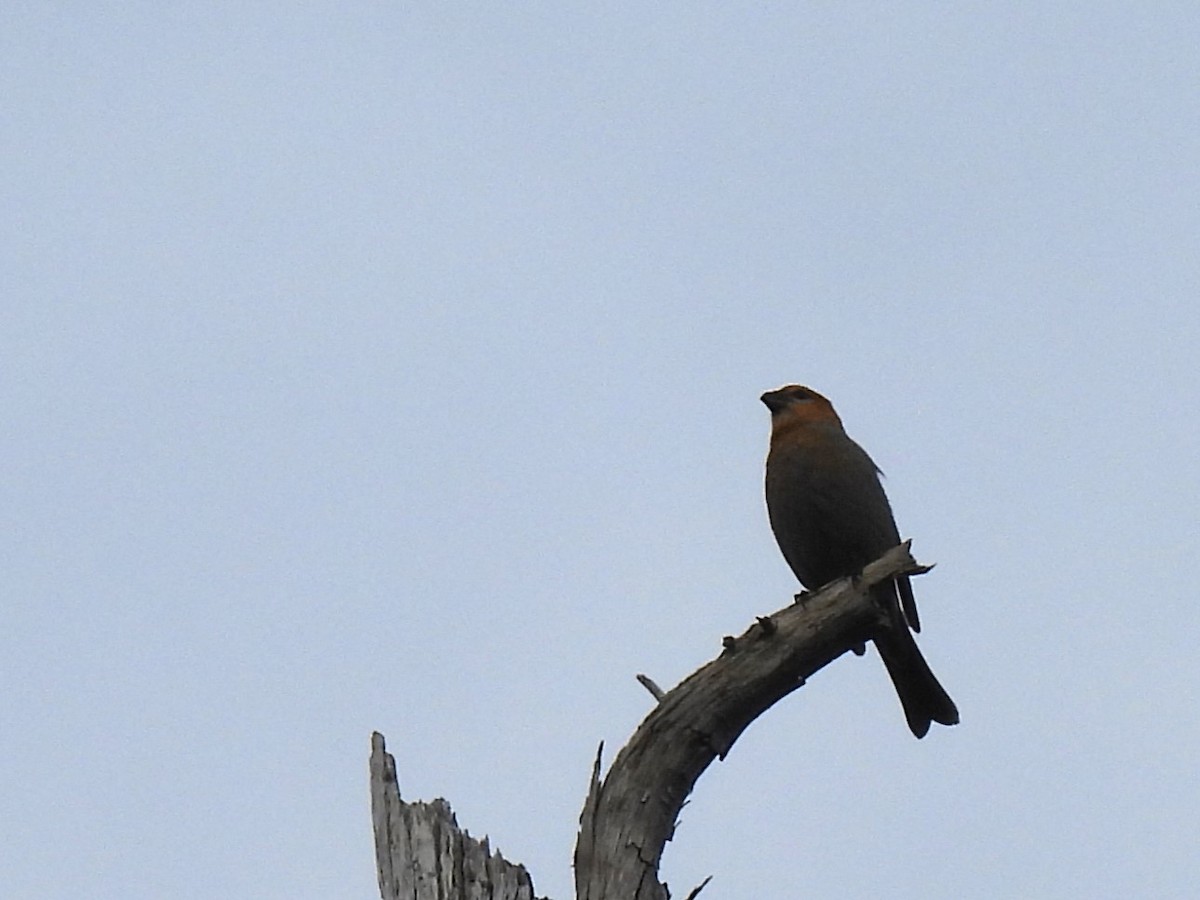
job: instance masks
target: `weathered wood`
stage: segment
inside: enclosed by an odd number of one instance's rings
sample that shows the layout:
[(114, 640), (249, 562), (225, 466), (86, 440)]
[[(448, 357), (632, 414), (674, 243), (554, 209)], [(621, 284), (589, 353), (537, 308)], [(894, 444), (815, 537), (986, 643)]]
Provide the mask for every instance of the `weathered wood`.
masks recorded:
[[(582, 811), (575, 860), (576, 900), (668, 900), (670, 893), (657, 875), (665, 843), (671, 838), (677, 816), (698, 778), (714, 759), (723, 758), (752, 721), (838, 656), (862, 647), (888, 618), (869, 596), (870, 587), (902, 574), (916, 575), (929, 570), (914, 561), (905, 542), (867, 567), (861, 577), (837, 581), (756, 622), (738, 637), (725, 637), (721, 654), (664, 695), (649, 678), (638, 677), (660, 700), (617, 756), (606, 777), (600, 779), (602, 743), (594, 761), (588, 794)], [(372, 810), (381, 898), (389, 900), (534, 900), (532, 881), (523, 866), (513, 864), (460, 830), (446, 801), (407, 804), (400, 799), (393, 756), (386, 752), (382, 734), (373, 734), (370, 766)]]
[(861, 578), (840, 580), (753, 624), (740, 637), (724, 639), (725, 651), (665, 695), (617, 756), (606, 777), (601, 782), (599, 754), (594, 764), (589, 792), (583, 808), (575, 856), (576, 900), (666, 900), (671, 895), (656, 876), (665, 844), (671, 838), (678, 813), (700, 775), (715, 758), (723, 758), (746, 727), (772, 705), (802, 685), (807, 678), (834, 659), (862, 644), (885, 622), (884, 614), (869, 597), (869, 587), (905, 573), (915, 574), (926, 570), (915, 563), (905, 542), (866, 568)]
[(384, 737), (377, 732), (372, 735), (372, 751), (370, 761), (370, 786), (379, 888), (382, 900), (535, 900), (532, 880), (523, 866), (506, 861), (499, 852), (491, 852), (487, 838), (477, 841), (459, 827), (447, 801), (406, 803), (400, 798), (394, 757), (386, 751)]

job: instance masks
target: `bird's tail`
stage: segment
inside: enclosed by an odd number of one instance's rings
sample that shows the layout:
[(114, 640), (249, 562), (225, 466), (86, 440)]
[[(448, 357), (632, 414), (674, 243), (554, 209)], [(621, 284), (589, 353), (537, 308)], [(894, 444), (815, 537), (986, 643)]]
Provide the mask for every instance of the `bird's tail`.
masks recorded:
[(875, 642), (902, 705), (910, 729), (917, 738), (924, 737), (933, 721), (947, 726), (959, 723), (959, 713), (953, 701), (934, 675), (909, 631), (901, 622), (876, 636)]

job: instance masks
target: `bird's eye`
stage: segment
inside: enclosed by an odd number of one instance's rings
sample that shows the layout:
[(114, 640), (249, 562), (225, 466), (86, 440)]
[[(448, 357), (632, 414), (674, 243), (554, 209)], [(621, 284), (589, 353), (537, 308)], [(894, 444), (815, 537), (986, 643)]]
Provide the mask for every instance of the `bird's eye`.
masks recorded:
[(811, 400), (812, 396), (810, 392), (803, 388), (795, 388), (790, 393), (789, 399), (796, 401)]

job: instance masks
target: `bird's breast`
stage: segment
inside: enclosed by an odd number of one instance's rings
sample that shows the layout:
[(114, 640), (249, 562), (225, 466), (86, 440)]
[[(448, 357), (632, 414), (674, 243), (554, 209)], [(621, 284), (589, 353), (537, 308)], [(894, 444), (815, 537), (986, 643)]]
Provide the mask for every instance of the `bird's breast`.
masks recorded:
[(842, 434), (842, 440), (773, 442), (766, 464), (766, 500), (771, 527), (788, 564), (804, 586), (813, 589), (835, 579), (852, 574), (898, 542), (894, 521), (872, 460), (858, 445)]

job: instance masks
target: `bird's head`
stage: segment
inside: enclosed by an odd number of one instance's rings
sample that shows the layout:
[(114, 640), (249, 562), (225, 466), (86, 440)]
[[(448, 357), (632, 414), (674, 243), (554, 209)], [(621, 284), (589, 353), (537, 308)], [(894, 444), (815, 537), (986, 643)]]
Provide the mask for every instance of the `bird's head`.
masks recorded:
[(839, 429), (843, 428), (841, 421), (829, 400), (817, 392), (805, 386), (797, 385), (789, 385), (764, 393), (760, 398), (771, 412), (773, 433), (778, 434), (797, 428), (816, 425), (831, 425)]

